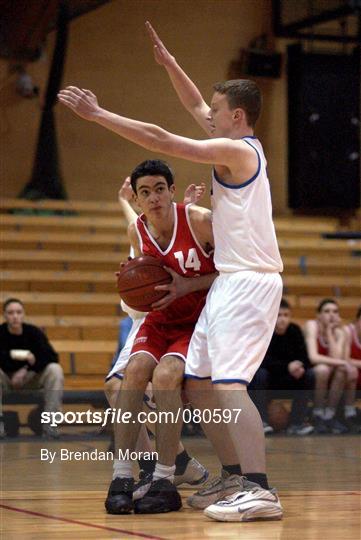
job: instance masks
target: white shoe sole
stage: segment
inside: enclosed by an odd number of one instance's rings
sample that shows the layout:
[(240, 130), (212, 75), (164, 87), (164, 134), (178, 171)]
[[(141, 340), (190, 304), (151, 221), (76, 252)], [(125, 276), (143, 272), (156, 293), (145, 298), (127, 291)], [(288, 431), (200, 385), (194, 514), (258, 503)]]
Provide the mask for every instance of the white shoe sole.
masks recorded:
[(281, 520), (283, 516), (282, 510), (278, 507), (272, 508), (251, 508), (242, 512), (222, 512), (220, 509), (216, 511), (205, 509), (204, 514), (208, 517), (214, 520), (225, 522), (238, 522), (261, 521), (270, 521)]

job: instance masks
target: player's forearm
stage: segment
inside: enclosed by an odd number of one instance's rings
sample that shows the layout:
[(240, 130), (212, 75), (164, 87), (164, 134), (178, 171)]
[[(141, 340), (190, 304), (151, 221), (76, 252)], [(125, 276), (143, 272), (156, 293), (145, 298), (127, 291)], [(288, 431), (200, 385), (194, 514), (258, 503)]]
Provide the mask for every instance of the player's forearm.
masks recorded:
[(359, 369), (361, 369), (361, 360), (350, 358), (349, 360), (350, 364), (358, 368)]
[(127, 221), (127, 224), (133, 223), (137, 219), (138, 215), (127, 200), (123, 199), (119, 199), (119, 202), (122, 209), (124, 215)]
[(200, 92), (197, 87), (175, 60), (167, 65), (165, 67), (172, 84), (182, 104), (191, 114), (198, 109), (205, 105), (205, 102)]
[(161, 151), (166, 152), (167, 146), (167, 132), (158, 126), (127, 118), (103, 109), (99, 108), (93, 118), (94, 122), (130, 141), (152, 151)]
[(344, 347), (344, 343), (342, 339), (338, 341), (334, 340), (329, 342), (329, 356), (333, 358), (342, 358), (343, 356)]
[(216, 163), (228, 165), (234, 154), (233, 148), (224, 147), (229, 143), (226, 139), (220, 139), (220, 142), (203, 140), (197, 141), (173, 134), (156, 125), (143, 122), (131, 119), (109, 112), (104, 109), (98, 108), (91, 116), (91, 121), (96, 123), (132, 142), (153, 152), (160, 152), (170, 156), (177, 157), (199, 163)]
[(335, 329), (327, 328), (327, 339), (329, 346), (329, 356), (333, 358), (344, 358), (345, 340), (345, 336), (340, 329)]
[(219, 274), (216, 272), (214, 273), (186, 279), (187, 286), (187, 290), (184, 294), (188, 294), (196, 291), (209, 289), (214, 281)]
[(318, 354), (316, 355), (312, 355), (310, 356), (310, 360), (311, 364), (315, 365), (320, 364), (324, 364), (332, 366), (339, 366), (344, 365), (345, 362), (342, 359), (338, 358), (334, 358), (329, 356)]

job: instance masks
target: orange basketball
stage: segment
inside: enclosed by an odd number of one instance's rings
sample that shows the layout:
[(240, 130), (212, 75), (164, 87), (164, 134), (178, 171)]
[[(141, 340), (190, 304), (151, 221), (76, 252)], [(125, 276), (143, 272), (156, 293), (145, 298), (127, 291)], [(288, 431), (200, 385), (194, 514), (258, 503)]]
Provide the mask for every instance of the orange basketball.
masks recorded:
[(288, 425), (289, 419), (289, 412), (283, 404), (279, 402), (275, 401), (271, 401), (268, 406), (268, 416), (269, 424), (273, 427), (275, 431), (281, 431), (286, 429)]
[(172, 279), (171, 275), (164, 269), (164, 265), (159, 259), (149, 256), (143, 256), (132, 259), (122, 266), (117, 274), (117, 286), (119, 294), (123, 301), (130, 307), (138, 311), (142, 311), (147, 312), (152, 310), (151, 305), (164, 297), (168, 293), (165, 291), (155, 291), (154, 286), (170, 283)]

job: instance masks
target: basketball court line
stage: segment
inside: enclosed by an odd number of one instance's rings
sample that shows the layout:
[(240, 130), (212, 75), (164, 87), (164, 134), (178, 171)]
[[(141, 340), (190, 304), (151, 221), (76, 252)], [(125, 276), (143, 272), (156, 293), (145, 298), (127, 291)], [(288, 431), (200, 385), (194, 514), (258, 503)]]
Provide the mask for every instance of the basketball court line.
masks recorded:
[(123, 529), (116, 528), (103, 525), (99, 525), (57, 516), (36, 512), (7, 505), (0, 503), (0, 508), (30, 515), (37, 517), (40, 517), (52, 520), (88, 527), (104, 530), (112, 532), (116, 532), (139, 538), (142, 538), (146, 540), (167, 540), (167, 539), (160, 537), (146, 534), (138, 532), (134, 532)]

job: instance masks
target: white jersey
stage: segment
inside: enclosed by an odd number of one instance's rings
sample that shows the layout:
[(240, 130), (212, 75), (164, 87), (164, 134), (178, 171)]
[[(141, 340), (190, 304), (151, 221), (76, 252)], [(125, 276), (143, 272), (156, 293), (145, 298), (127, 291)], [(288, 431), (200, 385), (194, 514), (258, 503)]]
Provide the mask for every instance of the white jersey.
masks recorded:
[(267, 163), (260, 141), (256, 137), (248, 136), (242, 139), (256, 150), (258, 157), (258, 170), (252, 178), (240, 185), (231, 185), (218, 178), (215, 170), (213, 170), (212, 181), (212, 210), (213, 230), (215, 245), (214, 260), (216, 268), (219, 272), (236, 272), (244, 270), (249, 270), (266, 273), (271, 272), (280, 272), (284, 269), (279, 251), (272, 216), (272, 209), (270, 187), (266, 169)]

